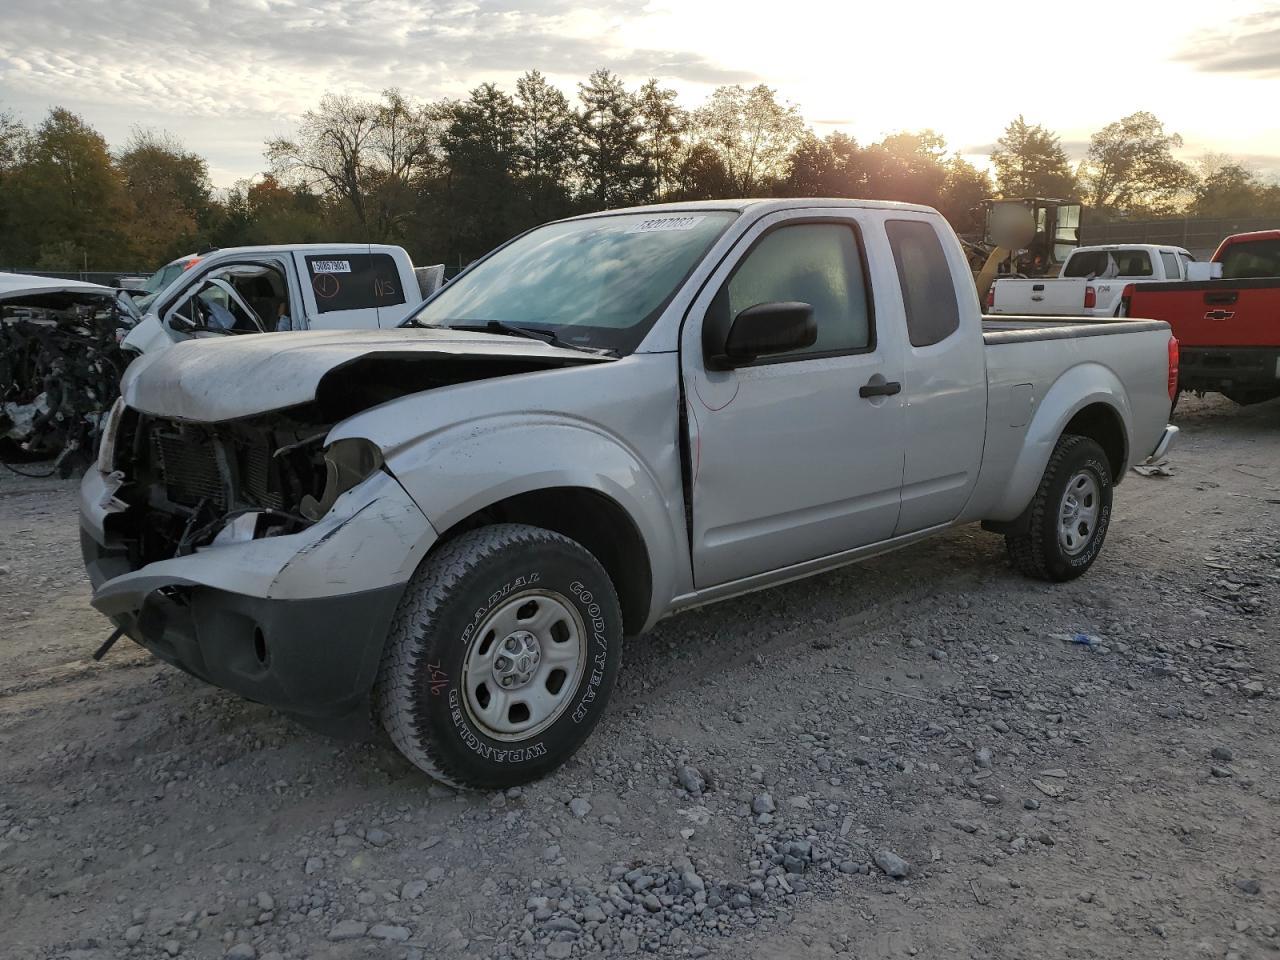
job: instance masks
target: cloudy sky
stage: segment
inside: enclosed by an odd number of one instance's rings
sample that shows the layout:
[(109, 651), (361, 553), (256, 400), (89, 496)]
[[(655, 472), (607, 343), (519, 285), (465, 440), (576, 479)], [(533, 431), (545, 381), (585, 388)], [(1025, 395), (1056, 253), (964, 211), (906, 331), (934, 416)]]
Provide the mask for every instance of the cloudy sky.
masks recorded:
[(223, 186), (263, 169), (262, 141), (290, 131), (293, 119), (329, 90), (372, 96), (393, 85), (420, 99), (460, 95), (487, 79), (511, 88), (520, 72), (537, 67), (568, 92), (596, 66), (606, 66), (635, 83), (657, 75), (692, 106), (718, 84), (766, 82), (800, 109), (819, 133), (842, 128), (866, 143), (892, 131), (934, 127), (956, 148), (981, 162), (1007, 121), (1019, 112), (1056, 130), (1072, 155), (1080, 155), (1091, 131), (1134, 110), (1149, 109), (1186, 138), (1188, 160), (1209, 151), (1231, 153), (1269, 176), (1280, 173), (1280, 0), (1164, 0), (1156, 4), (1103, 0), (995, 5), (944, 0), (770, 0), (131, 0), (4, 0), (0, 21), (0, 105), (35, 123), (52, 104), (72, 108), (119, 145), (135, 125), (168, 130), (208, 158), (214, 183)]

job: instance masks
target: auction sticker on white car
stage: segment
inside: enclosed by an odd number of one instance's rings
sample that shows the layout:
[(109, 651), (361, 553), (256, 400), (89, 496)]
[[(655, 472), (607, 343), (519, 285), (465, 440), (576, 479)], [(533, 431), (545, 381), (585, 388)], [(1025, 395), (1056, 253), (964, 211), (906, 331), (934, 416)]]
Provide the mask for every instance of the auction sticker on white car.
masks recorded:
[(311, 260), (310, 265), (313, 274), (351, 273), (350, 261), (346, 260)]
[(687, 216), (665, 217), (650, 218), (639, 222), (628, 229), (626, 233), (645, 233), (671, 231), (685, 231), (693, 229), (706, 218), (701, 215), (691, 215)]

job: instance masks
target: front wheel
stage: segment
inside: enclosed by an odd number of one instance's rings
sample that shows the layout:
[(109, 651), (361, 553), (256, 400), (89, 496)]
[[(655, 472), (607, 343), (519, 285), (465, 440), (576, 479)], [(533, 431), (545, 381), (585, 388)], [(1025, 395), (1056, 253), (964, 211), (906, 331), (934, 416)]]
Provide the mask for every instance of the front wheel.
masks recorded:
[(1024, 574), (1046, 580), (1060, 582), (1080, 577), (1092, 564), (1103, 546), (1112, 510), (1112, 477), (1107, 457), (1098, 443), (1084, 436), (1064, 435), (1055, 447), (1031, 504), (1026, 532), (1005, 537), (1012, 564)]
[(424, 772), (456, 786), (497, 789), (529, 782), (557, 768), (579, 748), (599, 720), (612, 689), (621, 658), (622, 618), (614, 586), (596, 558), (575, 541), (544, 529), (521, 524), (498, 524), (463, 533), (428, 556), (410, 581), (393, 622), (378, 680), (377, 701), (382, 722), (398, 749)]

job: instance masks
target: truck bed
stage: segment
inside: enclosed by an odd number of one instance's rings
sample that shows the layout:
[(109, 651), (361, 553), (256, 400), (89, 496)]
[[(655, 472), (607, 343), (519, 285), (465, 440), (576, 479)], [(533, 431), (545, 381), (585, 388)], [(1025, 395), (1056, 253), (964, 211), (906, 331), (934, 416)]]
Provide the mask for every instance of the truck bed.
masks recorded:
[(983, 316), (983, 339), (988, 345), (1069, 339), (1166, 330), (1169, 326), (1162, 321), (1153, 320), (1085, 319), (1076, 317), (1002, 316)]

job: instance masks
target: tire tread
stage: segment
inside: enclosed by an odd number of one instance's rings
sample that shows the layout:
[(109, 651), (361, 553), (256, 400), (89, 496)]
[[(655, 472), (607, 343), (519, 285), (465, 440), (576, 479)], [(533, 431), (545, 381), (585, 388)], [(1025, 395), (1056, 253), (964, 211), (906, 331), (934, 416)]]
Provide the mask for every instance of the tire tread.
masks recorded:
[(1049, 459), (1036, 492), (1030, 505), (1026, 533), (1006, 536), (1007, 551), (1013, 566), (1024, 575), (1038, 579), (1052, 581), (1056, 579), (1051, 572), (1044, 538), (1041, 534), (1047, 510), (1055, 509), (1049, 502), (1049, 490), (1057, 478), (1063, 462), (1081, 444), (1088, 442), (1088, 438), (1080, 435), (1066, 434), (1060, 438)]
[(375, 702), (378, 715), (397, 749), (411, 762), (433, 778), (456, 788), (472, 787), (465, 773), (450, 763), (436, 745), (437, 732), (421, 722), (415, 707), (414, 684), (418, 663), (427, 652), (428, 636), (440, 607), (448, 600), (462, 579), (488, 558), (508, 550), (551, 544), (566, 545), (585, 552), (585, 548), (569, 538), (546, 529), (518, 523), (501, 523), (478, 528), (447, 542), (422, 563), (410, 581), (390, 626), (388, 647), (381, 663), (375, 689)]

